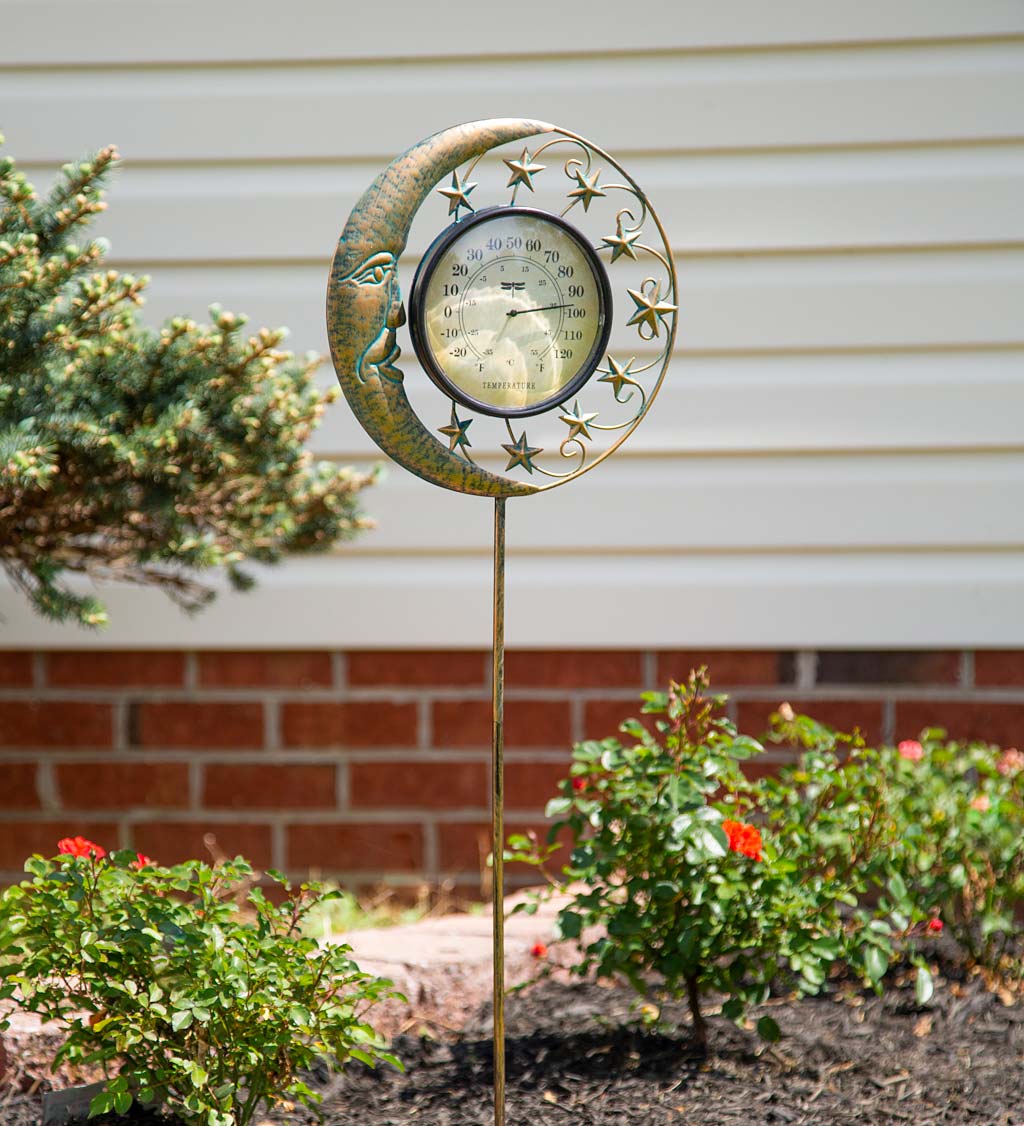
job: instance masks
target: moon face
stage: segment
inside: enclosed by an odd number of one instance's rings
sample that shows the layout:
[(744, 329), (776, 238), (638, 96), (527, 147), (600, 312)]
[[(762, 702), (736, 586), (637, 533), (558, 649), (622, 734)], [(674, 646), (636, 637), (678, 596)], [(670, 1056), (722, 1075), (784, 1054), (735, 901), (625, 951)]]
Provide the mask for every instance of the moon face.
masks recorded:
[(396, 269), (415, 215), (436, 184), (468, 160), (502, 144), (553, 130), (551, 124), (525, 119), (498, 119), (458, 125), (420, 142), (385, 168), (353, 209), (339, 241), (330, 276), (327, 304), (328, 336), (337, 377), (350, 406), (366, 431), (386, 453), (422, 479), (456, 491), (495, 498), (539, 492), (539, 487), (494, 474), (469, 463), (436, 439), (420, 422), (405, 395), (402, 371), (395, 366), (399, 353), (395, 332), (406, 320)]

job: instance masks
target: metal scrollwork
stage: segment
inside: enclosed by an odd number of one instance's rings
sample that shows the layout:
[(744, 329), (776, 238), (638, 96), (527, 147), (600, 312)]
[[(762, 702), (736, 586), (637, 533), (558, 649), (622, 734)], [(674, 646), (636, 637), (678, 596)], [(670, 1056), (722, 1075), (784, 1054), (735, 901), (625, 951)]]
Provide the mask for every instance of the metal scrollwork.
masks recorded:
[[(530, 429), (539, 427), (548, 414), (522, 420), (523, 427), (517, 434), (510, 420), (504, 420), (509, 441), (499, 445), (507, 456), (506, 472), (522, 472), (528, 479), (547, 478), (549, 483), (534, 486), (541, 490), (569, 481), (609, 457), (643, 420), (663, 382), (674, 344), (678, 312), (677, 281), (672, 253), (664, 230), (645, 193), (611, 155), (577, 135), (561, 129), (552, 129), (553, 136), (497, 155), (507, 176), (508, 202), (514, 207), (522, 192), (536, 193), (539, 188), (552, 189), (550, 160), (560, 149), (570, 151), (561, 162), (565, 204), (559, 215), (564, 216), (581, 204), (580, 212), (598, 221), (610, 206), (615, 208), (593, 247), (605, 260), (619, 308), (619, 326), (635, 330), (641, 345), (656, 345), (656, 353), (623, 357), (614, 339), (590, 382), (570, 401), (557, 403), (556, 420), (568, 429), (543, 445), (533, 445)], [(438, 188), (457, 219), (459, 208), (474, 209), (467, 197), (479, 185), (471, 180), (484, 153), (452, 176), (451, 183)], [(448, 440), (450, 450), (474, 465), (467, 431), (473, 418), (461, 418), (453, 401), (449, 423), (437, 428)], [(635, 271), (647, 260), (647, 275), (615, 284), (620, 270)], [(546, 461), (556, 456), (573, 464), (564, 470)]]

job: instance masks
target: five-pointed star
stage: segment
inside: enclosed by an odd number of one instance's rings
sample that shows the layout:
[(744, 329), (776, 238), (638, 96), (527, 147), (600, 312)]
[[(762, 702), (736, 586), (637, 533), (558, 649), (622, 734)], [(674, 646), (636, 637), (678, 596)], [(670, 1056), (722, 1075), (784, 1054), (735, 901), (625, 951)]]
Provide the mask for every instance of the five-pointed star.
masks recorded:
[(452, 174), (452, 182), (450, 186), (438, 188), (437, 191), (448, 199), (449, 203), (448, 215), (457, 213), (458, 209), (463, 206), (473, 210), (472, 205), (468, 202), (468, 197), (478, 184), (460, 181), (457, 170)]
[(510, 455), (506, 471), (520, 465), (529, 472), (533, 472), (532, 458), (542, 452), (543, 448), (529, 446), (527, 439), (526, 430), (513, 444), (503, 444), (502, 448)]
[(581, 436), (588, 439), (592, 437), (589, 427), (597, 416), (596, 412), (580, 414), (578, 400), (575, 400), (572, 410), (560, 415), (560, 421), (564, 422), (569, 428), (568, 442)]
[(634, 301), (636, 309), (627, 326), (636, 324), (642, 326), (645, 322), (650, 328), (654, 337), (660, 335), (659, 318), (677, 310), (677, 306), (661, 299), (660, 288), (660, 283), (656, 283), (654, 289), (653, 296), (648, 296), (644, 291), (643, 287), (638, 291), (630, 289), (626, 291)]
[(568, 193), (568, 198), (574, 199), (574, 205), (577, 200), (583, 201), (584, 210), (587, 211), (593, 198), (606, 196), (606, 192), (597, 185), (600, 174), (600, 169), (596, 171), (590, 179), (585, 178), (582, 171), (576, 169), (575, 176), (579, 186)]
[(622, 366), (609, 355), (608, 360), (611, 370), (599, 378), (598, 382), (606, 382), (612, 385), (615, 397), (618, 401), (623, 385), (635, 386), (636, 384), (632, 377), (631, 369), (636, 357), (632, 357)]
[(624, 254), (636, 261), (637, 257), (633, 244), (640, 236), (642, 232), (639, 230), (626, 234), (620, 222), (614, 236), (602, 236), (602, 244), (612, 248), (611, 262), (613, 263)]
[(527, 148), (524, 148), (523, 152), (518, 160), (504, 159), (505, 163), (512, 173), (507, 186), (512, 187), (518, 184), (522, 184), (532, 192), (535, 190), (532, 181), (533, 176), (547, 166), (531, 162), (532, 158)]
[(471, 443), (468, 438), (467, 431), (473, 420), (459, 420), (453, 403), (450, 425), (439, 428), (439, 432), (445, 435), (449, 440), (449, 451), (454, 451), (458, 448), (471, 448)]

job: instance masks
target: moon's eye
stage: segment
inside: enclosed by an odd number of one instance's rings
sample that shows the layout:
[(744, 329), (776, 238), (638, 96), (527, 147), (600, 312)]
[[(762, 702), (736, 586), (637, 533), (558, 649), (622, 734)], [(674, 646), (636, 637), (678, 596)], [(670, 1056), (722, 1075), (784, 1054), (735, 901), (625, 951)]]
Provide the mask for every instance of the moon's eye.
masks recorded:
[(394, 259), (390, 253), (378, 253), (365, 261), (344, 280), (357, 285), (380, 285), (384, 283), (392, 272), (394, 267)]

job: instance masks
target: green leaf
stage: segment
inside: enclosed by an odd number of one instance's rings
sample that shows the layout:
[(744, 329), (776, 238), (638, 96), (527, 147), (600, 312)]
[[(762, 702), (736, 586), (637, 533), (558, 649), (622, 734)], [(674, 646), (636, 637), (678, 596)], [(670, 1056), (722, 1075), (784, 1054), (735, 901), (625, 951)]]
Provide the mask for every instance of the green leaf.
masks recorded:
[(582, 931), (583, 919), (578, 913), (568, 910), (562, 910), (556, 918), (555, 929), (559, 937), (567, 939), (578, 938)]
[(549, 800), (545, 808), (545, 816), (549, 818), (559, 816), (567, 812), (571, 807), (573, 803), (573, 798), (560, 796)]
[(763, 752), (764, 749), (761, 743), (751, 737), (743, 735), (737, 735), (732, 741), (729, 749), (734, 756), (738, 758), (746, 758), (752, 755)]
[(876, 984), (884, 975), (888, 967), (889, 961), (884, 952), (875, 945), (867, 945), (864, 950), (865, 969), (871, 982)]
[(719, 826), (712, 824), (706, 824), (697, 828), (693, 835), (693, 843), (708, 856), (717, 859), (726, 856), (728, 852), (728, 839), (725, 833)]
[(738, 1021), (742, 1016), (745, 1008), (743, 1000), (738, 997), (732, 997), (723, 1003), (722, 1008), (722, 1015), (728, 1019), (734, 1021)]
[(90, 1102), (89, 1110), (88, 1114), (90, 1118), (107, 1113), (113, 1109), (115, 1105), (115, 1095), (105, 1090), (94, 1096)]
[(769, 1016), (762, 1016), (757, 1022), (756, 1029), (760, 1038), (770, 1043), (777, 1043), (781, 1038), (781, 1031), (776, 1021)]
[(175, 1012), (172, 1017), (171, 1022), (172, 1029), (175, 1031), (181, 1031), (190, 1027), (193, 1022), (193, 1015), (191, 1010), (183, 1009)]
[(932, 998), (934, 991), (934, 982), (931, 974), (927, 967), (920, 964), (917, 968), (915, 983), (915, 995), (918, 1005), (924, 1005)]
[(898, 905), (901, 904), (907, 899), (907, 890), (906, 885), (903, 879), (898, 873), (894, 873), (890, 878), (889, 883), (889, 888)]

